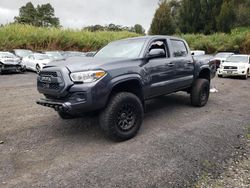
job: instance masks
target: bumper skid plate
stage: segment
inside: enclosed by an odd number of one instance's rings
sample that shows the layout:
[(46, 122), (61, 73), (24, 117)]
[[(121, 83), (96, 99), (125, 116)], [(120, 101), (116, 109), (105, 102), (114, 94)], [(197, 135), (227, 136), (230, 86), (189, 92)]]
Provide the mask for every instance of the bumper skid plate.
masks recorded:
[(67, 103), (53, 102), (45, 99), (41, 99), (35, 102), (38, 104), (46, 107), (47, 107), (55, 109), (57, 111), (65, 111), (65, 112), (70, 109), (70, 103), (68, 106)]

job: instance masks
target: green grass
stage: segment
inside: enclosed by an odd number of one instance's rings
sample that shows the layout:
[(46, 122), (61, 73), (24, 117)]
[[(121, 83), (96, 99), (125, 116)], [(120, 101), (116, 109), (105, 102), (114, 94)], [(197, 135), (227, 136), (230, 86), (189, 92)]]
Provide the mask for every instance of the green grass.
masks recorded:
[(211, 35), (195, 34), (185, 34), (179, 35), (183, 38), (186, 39), (186, 40), (190, 46), (191, 49), (198, 50), (204, 50), (208, 53), (214, 53), (220, 51), (230, 51), (244, 53), (250, 53), (250, 28), (237, 28), (233, 30), (232, 30), (231, 34), (220, 33), (216, 33)]
[[(102, 47), (111, 41), (126, 38), (139, 36), (137, 34), (125, 31), (121, 32), (113, 32), (105, 31), (95, 32), (91, 32), (79, 30), (66, 29), (50, 28), (40, 28), (28, 25), (11, 24), (6, 26), (0, 27), (0, 50), (9, 50), (17, 48), (25, 48), (37, 51), (38, 50), (74, 50), (85, 51), (96, 50)], [(208, 53), (214, 53), (220, 51), (232, 51), (237, 52), (246, 53), (250, 54), (250, 27), (246, 28), (238, 28), (233, 30), (231, 34), (217, 33), (212, 35), (194, 34), (184, 34), (178, 35), (187, 40), (192, 50), (204, 50)]]
[(111, 41), (131, 37), (135, 37), (139, 35), (129, 32), (105, 32), (107, 31), (99, 32), (91, 32), (79, 30), (64, 29), (52, 28), (40, 28), (28, 25), (21, 25), (15, 24), (13, 25), (7, 25), (0, 28), (0, 50), (9, 50), (17, 48), (25, 48), (33, 50), (78, 50), (82, 51), (97, 50)]

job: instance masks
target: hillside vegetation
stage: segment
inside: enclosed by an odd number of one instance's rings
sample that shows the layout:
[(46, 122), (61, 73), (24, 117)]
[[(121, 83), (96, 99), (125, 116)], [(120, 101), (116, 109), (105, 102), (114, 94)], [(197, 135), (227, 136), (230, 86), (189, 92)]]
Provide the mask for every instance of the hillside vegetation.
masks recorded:
[(208, 53), (212, 53), (220, 51), (230, 51), (238, 53), (245, 53), (250, 54), (250, 28), (236, 28), (235, 30), (234, 28), (230, 34), (220, 33), (216, 33), (211, 35), (197, 34), (184, 34), (179, 36), (183, 38), (189, 43), (191, 49), (198, 50), (204, 50)]
[[(87, 31), (66, 29), (52, 28), (48, 28), (36, 27), (28, 25), (21, 25), (15, 24), (13, 25), (7, 25), (0, 28), (0, 50), (9, 50), (17, 48), (24, 48), (34, 50), (74, 50), (85, 51), (96, 50), (102, 47), (111, 41), (131, 37), (135, 37), (140, 35), (130, 32), (123, 31), (121, 32), (113, 32), (107, 31), (91, 32)], [(186, 39), (192, 49), (204, 50), (208, 53), (213, 53), (219, 51), (232, 51), (237, 52), (246, 53), (250, 54), (250, 28), (240, 28), (232, 30), (231, 34), (217, 33), (210, 35), (196, 34), (192, 34), (178, 35)]]
[(98, 32), (93, 32), (78, 30), (51, 28), (33, 27), (35, 26), (27, 25), (12, 24), (0, 27), (0, 50), (9, 50), (17, 48), (22, 48), (34, 50), (77, 50), (82, 51), (97, 50), (111, 41), (125, 38), (138, 36), (137, 34), (130, 32), (123, 31), (119, 32), (102, 31)]

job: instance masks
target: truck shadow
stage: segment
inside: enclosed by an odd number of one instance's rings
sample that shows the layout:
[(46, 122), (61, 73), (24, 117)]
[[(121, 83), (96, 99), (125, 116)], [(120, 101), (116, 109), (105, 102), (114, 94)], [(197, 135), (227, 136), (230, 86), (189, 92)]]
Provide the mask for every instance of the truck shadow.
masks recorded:
[[(10, 143), (11, 142), (21, 148), (28, 145), (31, 146), (37, 143), (45, 143), (50, 140), (58, 139), (65, 143), (71, 142), (72, 143), (90, 143), (88, 142), (97, 143), (113, 143), (104, 134), (99, 125), (98, 116), (96, 115), (88, 115), (88, 116), (70, 120), (62, 120), (53, 110), (49, 111), (45, 110), (46, 116), (43, 116), (34, 123), (35, 126), (30, 127), (22, 130), (18, 132), (10, 132), (4, 136), (2, 134), (2, 138), (10, 139)], [(147, 110), (144, 117), (144, 124), (149, 124), (146, 122), (159, 118), (174, 118), (175, 111), (180, 108), (190, 108), (189, 96), (185, 94), (178, 94), (180, 93), (166, 96), (159, 97), (148, 101), (146, 106)], [(20, 137), (19, 143), (16, 143), (16, 137)], [(52, 114), (48, 116), (47, 114)]]
[(188, 95), (184, 93), (176, 93), (174, 94), (161, 96), (154, 99), (150, 100), (146, 102), (146, 115), (156, 113), (159, 111), (165, 110), (169, 110), (171, 108), (177, 108), (181, 106), (184, 107), (190, 107), (191, 103), (190, 105), (189, 95)]
[(31, 150), (34, 156), (30, 158), (34, 167), (36, 163), (44, 162), (49, 155), (50, 163), (52, 163), (54, 159), (61, 155), (69, 155), (69, 153), (77, 153), (80, 151), (92, 151), (91, 148), (95, 148), (100, 152), (101, 152), (110, 148), (125, 144), (131, 145), (140, 139), (146, 137), (150, 134), (150, 130), (155, 128), (155, 126), (151, 126), (155, 120), (163, 118), (174, 118), (173, 116), (178, 108), (189, 108), (189, 96), (182, 94), (173, 94), (168, 96), (164, 96), (151, 100), (147, 102), (147, 112), (145, 115), (144, 122), (142, 126), (142, 129), (137, 137), (124, 143), (115, 143), (106, 137), (99, 126), (98, 116), (93, 115), (71, 120), (63, 120), (59, 118), (59, 116), (49, 109), (45, 111), (46, 115), (42, 116), (33, 122), (34, 126), (25, 128), (21, 130), (8, 132), (4, 135), (0, 135), (1, 139), (5, 140), (6, 144), (5, 145), (7, 153), (10, 156), (9, 148), (15, 148), (17, 154), (22, 153), (23, 157), (17, 157), (21, 167), (31, 164), (26, 158), (29, 159), (28, 155)]
[[(187, 108), (187, 109), (191, 108), (189, 97), (190, 96), (184, 93), (177, 93), (175, 94), (174, 94), (163, 96), (150, 100), (146, 102), (146, 112), (144, 117), (144, 121), (146, 121), (153, 118), (161, 118), (161, 116), (172, 116), (174, 111), (180, 108)], [(106, 138), (106, 137), (102, 135), (104, 134), (99, 125), (100, 122), (98, 120), (98, 114), (91, 114), (84, 117), (76, 118), (78, 119), (66, 120), (62, 120), (58, 117), (57, 123), (62, 128), (61, 132), (62, 132), (67, 135), (87, 135), (89, 136)]]

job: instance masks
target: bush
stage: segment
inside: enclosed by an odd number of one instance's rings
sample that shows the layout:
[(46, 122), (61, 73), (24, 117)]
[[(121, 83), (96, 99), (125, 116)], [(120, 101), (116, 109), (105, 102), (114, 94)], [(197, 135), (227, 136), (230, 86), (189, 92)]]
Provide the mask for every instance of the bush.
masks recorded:
[(131, 37), (135, 37), (139, 35), (129, 32), (124, 31), (120, 32), (102, 31), (96, 32), (92, 32), (80, 30), (65, 29), (36, 27), (28, 25), (12, 24), (0, 27), (0, 50), (9, 50), (17, 48), (23, 48), (30, 49), (35, 51), (42, 50), (74, 50), (85, 51), (96, 50), (102, 47), (111, 41)]
[[(11, 50), (17, 48), (25, 48), (30, 49), (35, 51), (44, 50), (73, 50), (86, 51), (97, 50), (113, 40), (139, 36), (138, 34), (124, 31), (119, 32), (105, 31), (91, 32), (83, 30), (62, 29), (54, 28), (44, 28), (27, 25), (12, 24), (0, 27), (0, 50)], [(250, 53), (250, 30), (249, 26), (244, 28), (236, 28), (229, 34), (220, 33), (216, 33), (211, 35), (197, 34), (180, 34), (179, 36), (186, 39), (191, 49), (196, 50), (204, 50), (208, 53), (214, 53), (220, 51), (230, 51), (244, 53)]]
[(230, 34), (220, 33), (216, 33), (211, 35), (195, 34), (191, 34), (179, 35), (183, 38), (186, 39), (191, 49), (196, 50), (204, 50), (208, 53), (213, 53), (221, 51), (230, 51), (238, 53), (250, 53), (249, 45), (250, 43), (250, 28), (235, 28)]

